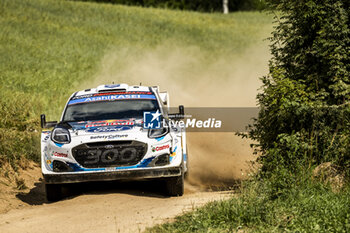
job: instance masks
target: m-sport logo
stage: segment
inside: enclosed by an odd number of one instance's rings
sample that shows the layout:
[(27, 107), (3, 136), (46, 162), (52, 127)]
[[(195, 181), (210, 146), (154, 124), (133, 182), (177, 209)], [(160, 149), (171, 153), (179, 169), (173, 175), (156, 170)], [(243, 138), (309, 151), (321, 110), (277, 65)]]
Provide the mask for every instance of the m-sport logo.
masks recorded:
[(158, 109), (156, 112), (144, 112), (144, 117), (143, 122), (144, 120), (143, 127), (143, 128), (148, 129), (156, 129), (161, 128), (161, 114)]

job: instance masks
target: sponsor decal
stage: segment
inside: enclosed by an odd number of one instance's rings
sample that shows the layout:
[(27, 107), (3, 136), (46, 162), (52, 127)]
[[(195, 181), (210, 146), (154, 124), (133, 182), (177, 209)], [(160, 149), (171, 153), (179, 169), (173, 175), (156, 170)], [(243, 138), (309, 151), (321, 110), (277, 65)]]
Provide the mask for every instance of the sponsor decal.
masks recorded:
[(107, 132), (112, 132), (128, 130), (132, 129), (132, 127), (130, 126), (116, 126), (114, 127), (94, 127), (86, 129), (86, 132), (98, 133)]
[(68, 157), (68, 154), (56, 152), (53, 152), (53, 156), (58, 157)]
[(152, 92), (148, 92), (136, 91), (133, 91), (129, 92), (114, 92), (100, 93), (94, 94), (88, 97), (95, 96), (112, 95), (153, 95)]
[(177, 146), (175, 146), (175, 147), (170, 155), (170, 163), (176, 155)]
[(109, 167), (105, 168), (105, 171), (115, 171), (117, 169), (114, 167)]
[(158, 109), (156, 112), (144, 112), (144, 117), (143, 122), (144, 120), (143, 128), (148, 129), (159, 129), (161, 126), (161, 114)]
[(129, 136), (127, 134), (121, 135), (117, 134), (119, 135), (105, 135), (91, 136), (90, 139), (112, 139), (121, 138), (125, 138)]
[(155, 95), (137, 94), (123, 94), (117, 93), (119, 94), (110, 95), (106, 95), (94, 96), (83, 98), (78, 99), (70, 100), (68, 104), (69, 105), (84, 103), (92, 102), (105, 101), (112, 101), (128, 99), (156, 99)]
[(52, 161), (49, 159), (47, 154), (45, 153), (44, 152), (45, 161), (47, 165), (51, 168), (52, 168)]
[(78, 130), (84, 130), (87, 132), (113, 132), (117, 131), (128, 130), (135, 126), (135, 119), (129, 119), (127, 120), (113, 120), (93, 121), (86, 121), (74, 122), (70, 123), (73, 129)]
[(89, 94), (77, 96), (74, 97), (70, 100), (75, 100), (80, 99), (94, 97), (99, 96), (116, 95), (153, 95), (153, 93), (152, 92), (138, 91), (120, 92), (114, 92), (110, 91), (112, 92), (97, 93), (93, 94)]
[(154, 147), (152, 147), (152, 152), (156, 152), (161, 151), (167, 149), (171, 148), (170, 147), (170, 145), (168, 144), (166, 145)]
[(134, 125), (134, 123), (133, 121), (125, 120), (112, 120), (108, 121), (109, 120), (105, 121), (98, 121), (90, 123), (85, 125), (85, 128), (97, 127), (114, 126), (127, 126)]

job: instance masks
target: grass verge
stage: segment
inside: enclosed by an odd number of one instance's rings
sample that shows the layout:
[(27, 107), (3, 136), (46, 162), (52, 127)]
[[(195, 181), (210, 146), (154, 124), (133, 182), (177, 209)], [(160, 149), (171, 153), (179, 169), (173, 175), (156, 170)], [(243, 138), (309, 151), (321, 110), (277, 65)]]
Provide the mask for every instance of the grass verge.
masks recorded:
[(264, 181), (249, 181), (243, 189), (240, 195), (225, 201), (218, 201), (210, 203), (205, 206), (187, 214), (177, 217), (174, 222), (156, 226), (147, 230), (147, 232), (349, 232), (350, 228), (350, 191), (349, 187), (339, 192), (333, 192), (329, 186), (316, 182), (302, 182), (287, 190), (283, 190), (283, 195), (275, 197), (271, 189), (271, 181), (266, 180)]

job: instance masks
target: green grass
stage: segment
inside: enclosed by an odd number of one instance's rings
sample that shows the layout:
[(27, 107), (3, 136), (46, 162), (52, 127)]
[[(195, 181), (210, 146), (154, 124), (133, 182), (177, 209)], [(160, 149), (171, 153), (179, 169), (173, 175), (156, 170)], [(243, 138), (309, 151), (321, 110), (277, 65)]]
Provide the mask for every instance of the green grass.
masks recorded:
[(238, 231), (243, 232), (350, 232), (350, 190), (346, 189), (338, 193), (333, 193), (329, 187), (316, 183), (311, 183), (299, 185), (288, 190), (283, 190), (283, 195), (277, 198), (272, 198), (268, 182), (264, 181), (257, 182), (251, 182), (238, 196), (225, 201), (213, 202), (205, 206), (194, 211), (178, 217), (174, 222), (156, 226), (147, 230), (147, 232), (236, 232)]
[(70, 94), (92, 80), (98, 71), (101, 61), (105, 54), (111, 51), (134, 51), (129, 54), (119, 55), (115, 63), (121, 69), (133, 60), (131, 56), (142, 56), (143, 52), (150, 51), (164, 44), (171, 45), (169, 49), (194, 46), (204, 54), (204, 62), (209, 63), (216, 60), (220, 56), (230, 56), (242, 53), (246, 48), (259, 42), (268, 35), (266, 31), (271, 28), (271, 17), (258, 12), (237, 13), (226, 16), (219, 14), (208, 14), (123, 6), (58, 0), (1, 0), (0, 5), (0, 113), (0, 161), (9, 161), (15, 166), (19, 158), (24, 157), (38, 161), (39, 157), (39, 117), (40, 113), (46, 113), (48, 120), (58, 120), (63, 107)]

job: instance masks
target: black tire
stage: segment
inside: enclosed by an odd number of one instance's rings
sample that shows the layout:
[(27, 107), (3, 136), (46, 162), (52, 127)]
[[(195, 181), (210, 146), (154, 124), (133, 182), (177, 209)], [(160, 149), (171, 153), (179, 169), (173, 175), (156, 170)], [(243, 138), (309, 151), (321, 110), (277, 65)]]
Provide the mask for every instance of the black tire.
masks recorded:
[(179, 176), (175, 177), (171, 177), (167, 178), (166, 183), (166, 189), (167, 195), (172, 196), (182, 196), (184, 193), (184, 173), (182, 172), (183, 173)]
[(45, 184), (45, 188), (47, 201), (51, 202), (55, 202), (61, 200), (62, 198), (62, 188), (60, 184)]

